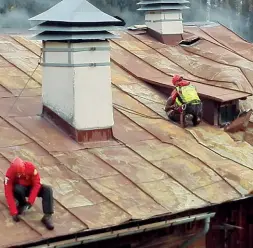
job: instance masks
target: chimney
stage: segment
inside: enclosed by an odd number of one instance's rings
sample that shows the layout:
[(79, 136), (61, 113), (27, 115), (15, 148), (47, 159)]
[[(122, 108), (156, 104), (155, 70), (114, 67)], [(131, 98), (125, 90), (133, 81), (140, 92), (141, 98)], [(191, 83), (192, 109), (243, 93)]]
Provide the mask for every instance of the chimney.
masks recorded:
[(114, 123), (113, 113), (111, 83), (110, 52), (110, 45), (108, 39), (117, 38), (110, 31), (117, 29), (115, 26), (121, 26), (121, 21), (104, 13), (85, 0), (63, 0), (48, 10), (28, 20), (32, 22), (40, 23), (30, 29), (38, 33), (31, 39), (38, 40), (42, 40), (43, 45), (42, 50), (43, 54), (42, 73), (42, 93), (43, 105), (42, 116), (53, 121), (56, 125), (60, 127), (78, 142), (99, 141), (104, 141), (112, 138), (112, 127)]
[(141, 6), (137, 11), (145, 11), (145, 23), (148, 29), (148, 33), (153, 37), (163, 43), (168, 44), (174, 44), (174, 43), (182, 40), (183, 29), (183, 25), (182, 10), (185, 9), (190, 9), (185, 4), (190, 2), (186, 0), (144, 0), (136, 4)]

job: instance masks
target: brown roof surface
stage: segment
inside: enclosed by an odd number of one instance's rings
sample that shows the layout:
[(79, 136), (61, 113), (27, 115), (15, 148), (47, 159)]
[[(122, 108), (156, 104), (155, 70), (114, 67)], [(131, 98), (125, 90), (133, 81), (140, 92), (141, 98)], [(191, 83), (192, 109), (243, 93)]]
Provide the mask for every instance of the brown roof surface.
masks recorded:
[[(40, 225), (41, 211), (40, 201), (37, 201), (32, 213), (25, 216), (22, 222), (14, 224), (9, 217), (3, 193), (3, 184), (1, 184), (0, 209), (1, 213), (0, 238), (2, 247), (10, 245), (14, 242), (21, 243), (83, 230), (116, 225), (134, 219), (147, 219), (153, 216), (173, 213), (237, 199), (247, 194), (253, 187), (253, 149), (247, 142), (236, 143), (226, 132), (202, 123), (198, 128), (184, 130), (164, 119), (163, 104), (165, 100), (164, 96), (139, 79), (148, 77), (159, 73), (166, 77), (168, 83), (172, 74), (180, 73), (190, 80), (215, 88), (219, 86), (252, 92), (253, 75), (252, 62), (245, 58), (250, 52), (251, 46), (235, 36), (226, 40), (226, 33), (234, 35), (222, 26), (211, 28), (186, 27), (186, 31), (206, 36), (197, 44), (191, 47), (169, 47), (152, 40), (145, 35), (140, 38), (132, 34), (122, 33), (122, 40), (112, 41), (112, 74), (115, 124), (113, 128), (115, 141), (86, 144), (77, 144), (57, 128), (39, 116), (41, 112), (41, 67), (37, 70), (31, 81), (18, 100), (16, 98), (37, 64), (40, 52), (39, 44), (20, 37), (1, 36), (0, 55), (0, 113), (2, 117), (0, 124), (0, 173), (4, 174), (14, 156), (20, 156), (37, 164), (42, 175), (43, 182), (53, 186), (55, 202), (55, 228), (53, 232), (47, 231)], [(236, 43), (241, 48), (238, 52), (245, 54), (238, 55), (232, 52)], [(8, 115), (8, 110), (16, 99), (17, 103)], [(132, 77), (138, 73), (138, 78)]]

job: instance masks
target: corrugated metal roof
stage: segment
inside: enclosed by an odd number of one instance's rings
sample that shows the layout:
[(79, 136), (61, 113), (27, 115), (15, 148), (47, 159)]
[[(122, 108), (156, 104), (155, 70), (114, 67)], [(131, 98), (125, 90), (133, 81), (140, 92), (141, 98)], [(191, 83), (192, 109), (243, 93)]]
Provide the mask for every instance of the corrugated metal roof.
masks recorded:
[(29, 19), (31, 21), (52, 21), (59, 22), (80, 23), (95, 23), (99, 22), (112, 23), (120, 23), (121, 21), (105, 13), (98, 9), (87, 1), (85, 0), (63, 0), (48, 10), (36, 16)]
[[(184, 36), (194, 33), (203, 37), (201, 42), (191, 47), (170, 47), (144, 35), (136, 39), (136, 33), (120, 33), (122, 38), (116, 42), (111, 42), (112, 52), (112, 83), (115, 123), (113, 130), (116, 140), (102, 143), (77, 144), (56, 127), (39, 116), (41, 112), (41, 68), (37, 70), (29, 84), (7, 118), (0, 122), (0, 174), (4, 174), (14, 156), (20, 156), (37, 164), (42, 177), (42, 181), (53, 186), (55, 203), (55, 230), (51, 233), (38, 223), (41, 216), (41, 202), (37, 201), (31, 212), (23, 217), (24, 221), (14, 225), (9, 216), (3, 193), (3, 183), (0, 184), (1, 238), (0, 248), (49, 237), (116, 225), (134, 219), (145, 219), (158, 215), (168, 214), (241, 198), (253, 188), (252, 146), (244, 142), (237, 143), (223, 130), (203, 124), (193, 129), (182, 129), (164, 119), (163, 105), (166, 99), (164, 95), (134, 76), (137, 70), (144, 77), (148, 77), (159, 71), (165, 76), (168, 83), (172, 74), (179, 73), (191, 80), (204, 85), (223, 87), (228, 89), (252, 90), (253, 80), (253, 63), (250, 56), (253, 45), (245, 42), (223, 27), (209, 28), (187, 27)], [(1, 36), (0, 59), (0, 101), (0, 115), (5, 116), (7, 111), (26, 82), (28, 77), (37, 65), (40, 44), (17, 37)], [(132, 111), (127, 111), (123, 107), (139, 112), (141, 116)], [(135, 64), (131, 70), (125, 64)], [(253, 107), (251, 97), (247, 103)]]
[(79, 32), (74, 33), (68, 32), (69, 33), (65, 32), (43, 32), (30, 38), (32, 40), (105, 40), (109, 39), (118, 38), (118, 37), (111, 33), (107, 32), (89, 32), (91, 33)]

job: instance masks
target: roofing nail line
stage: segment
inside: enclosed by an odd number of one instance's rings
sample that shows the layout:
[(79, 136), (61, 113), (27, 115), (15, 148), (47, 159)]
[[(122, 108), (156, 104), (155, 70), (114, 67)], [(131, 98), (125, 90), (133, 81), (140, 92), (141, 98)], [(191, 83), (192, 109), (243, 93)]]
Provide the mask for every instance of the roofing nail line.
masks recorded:
[[(151, 49), (155, 51), (162, 56), (178, 66), (179, 67), (190, 74), (191, 75), (197, 78), (204, 79), (202, 80), (209, 81), (216, 81), (214, 80), (210, 80), (203, 77), (194, 75), (194, 74), (179, 64), (172, 60), (167, 56), (163, 54), (163, 53), (158, 50), (160, 49), (156, 49), (149, 45), (145, 43), (145, 42), (138, 38), (134, 36), (128, 32), (128, 34), (145, 45)], [(149, 63), (149, 65), (150, 65), (155, 68), (161, 71), (167, 75), (171, 75), (156, 67), (155, 67)], [(229, 82), (220, 80), (216, 80), (218, 82), (225, 83), (229, 83), (236, 84), (233, 82)], [(200, 82), (193, 80), (189, 80), (192, 81), (207, 85), (211, 85), (203, 82)], [(123, 47), (126, 50), (135, 55), (135, 54), (130, 51), (127, 49)], [(114, 42), (117, 44), (119, 44), (116, 41)], [(144, 61), (144, 60), (136, 56), (140, 59)], [(213, 84), (212, 86), (214, 86)], [(222, 88), (221, 86), (220, 88)]]
[[(223, 177), (222, 177), (220, 173), (218, 172), (205, 162), (198, 157), (195, 156), (185, 150), (176, 144), (172, 142), (172, 143), (162, 141), (162, 140), (155, 135), (148, 131), (147, 129), (140, 125), (134, 120), (122, 113), (124, 115), (129, 119), (136, 123), (139, 126), (154, 136), (163, 143), (165, 143), (173, 145), (185, 153), (197, 159), (204, 164), (211, 170), (215, 173), (232, 188), (240, 195), (243, 196), (245, 196), (230, 183)], [(202, 144), (196, 139), (191, 132), (186, 129), (185, 129), (195, 140), (198, 144), (213, 152), (210, 148)], [(241, 164), (237, 162), (236, 162), (229, 158), (227, 158), (224, 156), (216, 152), (214, 152), (218, 155), (234, 162), (238, 164)], [(119, 87), (115, 85), (114, 86), (118, 88), (124, 92), (124, 90)], [(147, 108), (154, 112), (156, 112), (152, 110), (148, 106), (144, 105)], [(137, 100), (133, 97), (132, 98), (134, 99), (143, 105), (143, 104)], [(243, 166), (249, 169), (249, 168), (242, 164), (241, 165)], [(162, 118), (167, 121), (164, 117)], [(160, 115), (159, 112), (158, 115)], [(119, 111), (121, 112), (120, 109)]]

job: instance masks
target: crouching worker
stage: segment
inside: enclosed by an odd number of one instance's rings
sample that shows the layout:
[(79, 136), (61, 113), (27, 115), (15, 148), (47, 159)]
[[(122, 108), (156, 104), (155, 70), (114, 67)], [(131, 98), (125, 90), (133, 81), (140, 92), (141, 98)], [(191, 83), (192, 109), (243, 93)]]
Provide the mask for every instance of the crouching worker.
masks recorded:
[(171, 95), (167, 101), (165, 108), (166, 113), (167, 112), (168, 116), (172, 121), (179, 122), (180, 120), (180, 116), (183, 111), (185, 116), (190, 115), (192, 115), (192, 121), (194, 126), (196, 126), (201, 122), (202, 116), (202, 104), (197, 92), (195, 86), (191, 85), (190, 82), (184, 80), (183, 77), (179, 76), (180, 75), (175, 75), (172, 80), (172, 82), (175, 87), (175, 88), (171, 94)]
[(51, 187), (46, 185), (41, 184), (40, 180), (40, 176), (35, 166), (30, 162), (24, 161), (19, 158), (15, 158), (7, 170), (4, 182), (5, 195), (7, 203), (9, 207), (10, 214), (15, 222), (20, 222), (20, 215), (24, 213), (31, 208), (35, 201), (37, 197), (41, 197), (43, 210), (44, 215), (41, 221), (49, 230), (53, 230), (54, 226), (52, 221), (53, 207), (53, 193)]

